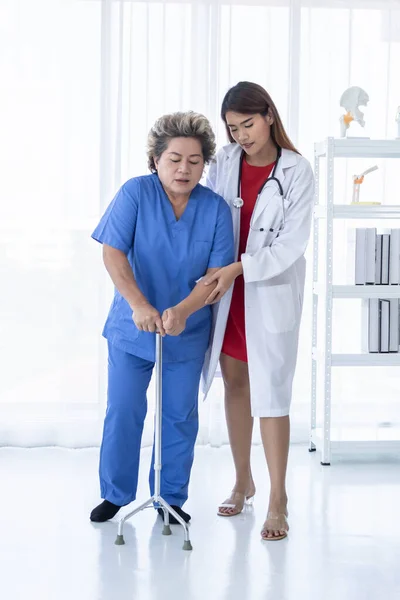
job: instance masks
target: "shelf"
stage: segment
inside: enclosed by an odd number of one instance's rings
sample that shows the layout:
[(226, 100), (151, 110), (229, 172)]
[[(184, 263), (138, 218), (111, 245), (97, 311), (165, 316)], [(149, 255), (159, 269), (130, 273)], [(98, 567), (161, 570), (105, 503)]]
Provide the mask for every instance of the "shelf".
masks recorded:
[(328, 144), (330, 140), (332, 144), (332, 152), (334, 157), (353, 158), (400, 158), (400, 139), (393, 139), (383, 140), (363, 138), (329, 138), (321, 142), (315, 144), (315, 153), (317, 157), (322, 157), (326, 156)]
[[(400, 428), (397, 424), (392, 426), (360, 426), (332, 427), (330, 431), (331, 446), (331, 450), (336, 451), (341, 450), (346, 452), (352, 449), (357, 450), (372, 450), (375, 452), (384, 451), (391, 452), (400, 450)], [(322, 446), (323, 438), (323, 428), (317, 428), (312, 431), (313, 442), (316, 443), (318, 450)]]
[(389, 366), (400, 366), (400, 353), (376, 353), (368, 354), (332, 354), (331, 361), (332, 366), (373, 366), (378, 366), (382, 367)]
[[(355, 298), (353, 299), (362, 298), (366, 299), (369, 298), (379, 298), (383, 299), (396, 298), (400, 298), (400, 285), (332, 285), (332, 296), (335, 298)], [(313, 289), (314, 294), (319, 295), (325, 294), (322, 285), (318, 284), (314, 284)]]
[[(383, 367), (400, 366), (400, 353), (396, 353), (371, 353), (349, 354), (338, 354), (332, 353), (331, 358), (331, 367), (369, 367), (376, 366)], [(324, 356), (322, 351), (318, 351), (314, 346), (312, 353), (312, 360), (315, 361), (323, 360)]]
[[(360, 204), (359, 206), (334, 204), (333, 207), (333, 218), (352, 219), (395, 219), (400, 218), (400, 205), (364, 205)], [(320, 204), (314, 206), (314, 216), (317, 218), (326, 218), (327, 214), (327, 206)]]
[(361, 218), (371, 218), (375, 219), (384, 218), (400, 218), (400, 206), (396, 205), (361, 205), (357, 206), (351, 205), (337, 205), (333, 207), (333, 214), (334, 218), (350, 218), (354, 219)]
[[(351, 129), (349, 138), (338, 138), (328, 137), (313, 146), (316, 171), (316, 186), (314, 210), (313, 268), (314, 278), (318, 279), (320, 265), (325, 267), (326, 278), (314, 282), (313, 293), (312, 333), (315, 345), (312, 350), (311, 442), (320, 451), (323, 464), (330, 464), (331, 450), (356, 451), (400, 451), (400, 423), (381, 424), (362, 428), (357, 421), (348, 426), (349, 409), (342, 407), (341, 420), (345, 422), (339, 428), (331, 427), (332, 395), (332, 367), (366, 367), (372, 375), (371, 367), (400, 367), (400, 353), (332, 353), (332, 299), (400, 298), (400, 285), (332, 285), (335, 258), (333, 250), (337, 227), (333, 224), (334, 219), (353, 220), (353, 226), (358, 225), (357, 220), (374, 220), (373, 226), (380, 227), (386, 223), (379, 223), (385, 220), (389, 227), (395, 227), (390, 222), (400, 220), (400, 198), (397, 205), (379, 204), (342, 204), (347, 198), (334, 192), (335, 158), (354, 159), (366, 159), (366, 164), (375, 165), (375, 159), (400, 159), (400, 138), (383, 140), (360, 137), (351, 138)], [(329, 317), (327, 329), (319, 342), (320, 317), (318, 308), (325, 310), (325, 318)], [(318, 407), (321, 411), (321, 428), (314, 428)], [(376, 386), (376, 402), (381, 404), (380, 389)], [(317, 301), (318, 297), (322, 298), (322, 308)], [(343, 262), (338, 266), (343, 270), (345, 266)], [(322, 166), (322, 176), (318, 173)], [(361, 345), (352, 348), (361, 349)], [(364, 375), (360, 369), (358, 375)], [(375, 370), (374, 377), (378, 376)]]

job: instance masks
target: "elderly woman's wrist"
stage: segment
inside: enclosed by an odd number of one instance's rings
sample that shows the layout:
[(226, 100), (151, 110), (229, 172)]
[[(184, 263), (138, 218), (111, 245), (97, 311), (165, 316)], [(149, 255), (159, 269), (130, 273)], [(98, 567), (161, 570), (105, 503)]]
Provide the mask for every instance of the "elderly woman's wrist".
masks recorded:
[(130, 299), (129, 298), (128, 303), (132, 311), (136, 310), (139, 308), (149, 305), (149, 303), (146, 298), (142, 297), (140, 298), (136, 298)]
[(237, 261), (239, 262), (234, 263), (235, 269), (235, 275), (236, 277), (243, 274), (243, 266), (241, 261)]
[(184, 300), (177, 304), (175, 308), (179, 311), (182, 317), (186, 320), (188, 319), (191, 313), (191, 311), (186, 300)]

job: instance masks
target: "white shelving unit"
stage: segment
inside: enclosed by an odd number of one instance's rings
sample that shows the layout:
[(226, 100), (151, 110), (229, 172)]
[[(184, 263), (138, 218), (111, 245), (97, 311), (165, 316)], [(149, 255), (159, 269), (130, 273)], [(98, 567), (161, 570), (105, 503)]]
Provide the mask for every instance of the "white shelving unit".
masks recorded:
[[(380, 285), (333, 285), (333, 219), (400, 219), (400, 206), (382, 205), (342, 205), (334, 204), (334, 158), (400, 158), (400, 140), (342, 139), (328, 138), (323, 141), (315, 144), (314, 154), (316, 187), (313, 232), (313, 304), (312, 327), (312, 389), (310, 451), (321, 451), (321, 464), (329, 466), (333, 451), (365, 450), (369, 449), (391, 451), (400, 447), (400, 432), (398, 427), (391, 427), (384, 423), (379, 427), (368, 427), (364, 428), (350, 427), (331, 428), (331, 372), (333, 367), (381, 366), (400, 366), (400, 354), (332, 354), (332, 319), (333, 299), (338, 298), (400, 298), (400, 286)], [(317, 427), (317, 371), (323, 378), (323, 399), (323, 412), (322, 427)], [(319, 245), (321, 222), (324, 226), (325, 266), (323, 280), (318, 282), (319, 264)], [(326, 160), (326, 178), (325, 201), (320, 203), (319, 177), (321, 160)], [(325, 333), (323, 347), (318, 347), (318, 301), (323, 303), (323, 324)]]

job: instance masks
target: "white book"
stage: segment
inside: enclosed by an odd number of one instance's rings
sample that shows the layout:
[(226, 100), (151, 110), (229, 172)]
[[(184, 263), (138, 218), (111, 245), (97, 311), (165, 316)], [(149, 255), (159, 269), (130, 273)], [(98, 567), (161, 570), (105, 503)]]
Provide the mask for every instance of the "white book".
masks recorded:
[(361, 350), (363, 353), (367, 353), (370, 351), (369, 348), (369, 299), (362, 299), (361, 302)]
[(390, 234), (384, 233), (382, 236), (382, 284), (389, 284), (389, 264), (390, 242)]
[(356, 231), (355, 259), (355, 285), (364, 285), (366, 282), (366, 255), (367, 233), (367, 228), (357, 228)]
[(362, 351), (369, 353), (378, 353), (380, 348), (380, 308), (379, 299), (372, 298), (374, 299), (366, 299), (362, 301)]
[(391, 299), (390, 302), (389, 332), (389, 352), (398, 352), (399, 350), (399, 299)]
[(376, 252), (376, 238), (377, 232), (376, 228), (366, 228), (366, 240), (365, 263), (365, 284), (375, 284), (375, 274)]
[(378, 353), (380, 350), (380, 306), (379, 299), (372, 298), (374, 299), (362, 299), (362, 309), (361, 313), (362, 319), (361, 332), (362, 336), (361, 341), (361, 350), (365, 353)]
[(390, 300), (381, 299), (379, 300), (380, 306), (380, 352), (385, 353), (389, 352), (389, 330), (390, 320)]
[(347, 230), (346, 257), (346, 283), (350, 285), (355, 285), (355, 258), (356, 254), (355, 250), (356, 246), (356, 228), (348, 228)]
[(399, 318), (398, 316), (399, 320), (399, 346), (398, 350), (400, 353), (400, 300), (399, 302)]
[(400, 229), (391, 229), (390, 236), (389, 264), (389, 283), (391, 284), (398, 285), (400, 282)]
[(382, 281), (382, 234), (377, 234), (376, 239), (376, 248), (375, 271), (375, 284), (379, 285)]

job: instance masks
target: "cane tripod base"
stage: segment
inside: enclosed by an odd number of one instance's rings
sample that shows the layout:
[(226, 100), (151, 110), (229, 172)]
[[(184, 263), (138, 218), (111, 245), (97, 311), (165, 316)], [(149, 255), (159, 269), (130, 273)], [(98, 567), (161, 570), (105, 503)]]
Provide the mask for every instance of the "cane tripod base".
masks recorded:
[(115, 545), (125, 545), (125, 541), (124, 540), (123, 535), (117, 535), (116, 542), (115, 540)]
[(164, 499), (157, 495), (155, 495), (146, 502), (120, 519), (118, 527), (118, 534), (114, 545), (123, 545), (125, 544), (123, 536), (123, 527), (125, 522), (139, 512), (155, 504), (159, 504), (164, 513), (164, 525), (162, 534), (167, 536), (172, 534), (169, 522), (169, 515), (172, 514), (184, 530), (184, 539), (183, 550), (190, 551), (192, 547), (189, 536), (189, 529), (188, 525), (184, 520)]

